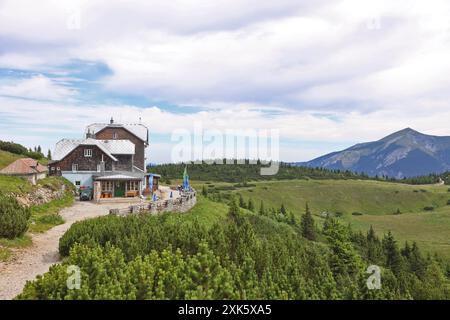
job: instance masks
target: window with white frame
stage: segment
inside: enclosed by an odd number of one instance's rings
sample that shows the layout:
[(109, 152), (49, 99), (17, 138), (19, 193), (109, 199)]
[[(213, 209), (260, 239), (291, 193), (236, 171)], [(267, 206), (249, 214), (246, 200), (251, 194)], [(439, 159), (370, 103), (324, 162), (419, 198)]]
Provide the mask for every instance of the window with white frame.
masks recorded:
[(100, 172), (101, 170), (101, 164), (97, 164), (97, 172)]
[(73, 172), (77, 172), (78, 170), (78, 164), (72, 164), (72, 170)]
[(118, 133), (117, 132), (113, 132), (113, 139), (118, 139)]
[(139, 182), (137, 181), (127, 181), (126, 184), (127, 187), (127, 191), (137, 191), (139, 186)]
[(102, 181), (101, 184), (103, 193), (104, 192), (112, 192), (113, 188), (113, 182), (109, 181)]
[(87, 157), (92, 157), (92, 149), (84, 149), (84, 156)]

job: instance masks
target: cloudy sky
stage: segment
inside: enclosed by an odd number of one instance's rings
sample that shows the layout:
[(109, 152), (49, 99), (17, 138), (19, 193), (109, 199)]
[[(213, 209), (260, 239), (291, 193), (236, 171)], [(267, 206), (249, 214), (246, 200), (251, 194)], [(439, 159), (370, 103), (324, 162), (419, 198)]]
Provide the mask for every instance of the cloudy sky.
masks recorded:
[(13, 140), (28, 146), (41, 145), (46, 151), (62, 138), (81, 138), (86, 125), (93, 122), (105, 122), (112, 116), (120, 122), (144, 122), (150, 129), (149, 162), (170, 162), (171, 134), (175, 129), (192, 127), (194, 121), (201, 121), (205, 128), (228, 128), (280, 129), (281, 160), (302, 161), (364, 141), (377, 139), (408, 126), (428, 134), (449, 135), (450, 61), (450, 1), (369, 1), (231, 0), (113, 1), (109, 0), (69, 1), (50, 0), (44, 1), (0, 0), (0, 140)]

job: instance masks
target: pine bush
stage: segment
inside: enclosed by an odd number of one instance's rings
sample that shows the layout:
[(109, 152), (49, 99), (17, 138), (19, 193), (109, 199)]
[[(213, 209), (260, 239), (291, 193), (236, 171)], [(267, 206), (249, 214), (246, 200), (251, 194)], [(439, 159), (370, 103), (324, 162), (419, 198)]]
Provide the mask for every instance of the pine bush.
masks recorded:
[(20, 205), (16, 199), (10, 196), (0, 194), (0, 237), (8, 238), (11, 239), (20, 236), (26, 232), (31, 214), (29, 209)]

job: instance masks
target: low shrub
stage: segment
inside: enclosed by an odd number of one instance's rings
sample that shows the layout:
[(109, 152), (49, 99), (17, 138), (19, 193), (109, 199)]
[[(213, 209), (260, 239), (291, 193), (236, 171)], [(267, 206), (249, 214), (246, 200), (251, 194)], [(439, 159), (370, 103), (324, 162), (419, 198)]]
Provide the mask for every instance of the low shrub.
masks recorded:
[(352, 215), (355, 216), (361, 216), (364, 214), (360, 212), (353, 212)]
[(435, 208), (432, 206), (426, 206), (425, 208), (424, 206), (424, 211), (434, 211)]
[(28, 227), (28, 223), (31, 216), (31, 211), (27, 208), (20, 205), (14, 197), (4, 195), (0, 194), (0, 237), (11, 239), (23, 235), (26, 231)]

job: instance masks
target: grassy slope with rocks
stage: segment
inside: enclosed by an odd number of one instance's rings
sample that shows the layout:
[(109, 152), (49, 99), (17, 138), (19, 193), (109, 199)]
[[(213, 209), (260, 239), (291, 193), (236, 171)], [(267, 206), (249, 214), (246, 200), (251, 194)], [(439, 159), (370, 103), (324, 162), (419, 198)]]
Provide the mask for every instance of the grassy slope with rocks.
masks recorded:
[[(74, 200), (74, 188), (72, 184), (64, 178), (58, 177), (50, 177), (40, 180), (36, 186), (32, 186), (27, 180), (18, 177), (4, 176), (0, 175), (0, 193), (9, 194), (13, 194), (17, 196), (25, 195), (32, 192), (38, 188), (44, 188), (50, 191), (60, 190), (65, 185), (65, 191), (60, 198), (54, 199), (44, 204), (34, 205), (30, 206), (31, 216), (29, 223), (28, 232), (43, 232), (57, 225), (64, 223), (63, 218), (57, 213), (63, 208), (71, 205)], [(31, 245), (31, 238), (26, 234), (21, 237), (12, 240), (0, 239), (0, 261), (7, 261), (13, 256), (12, 249), (19, 248)]]

